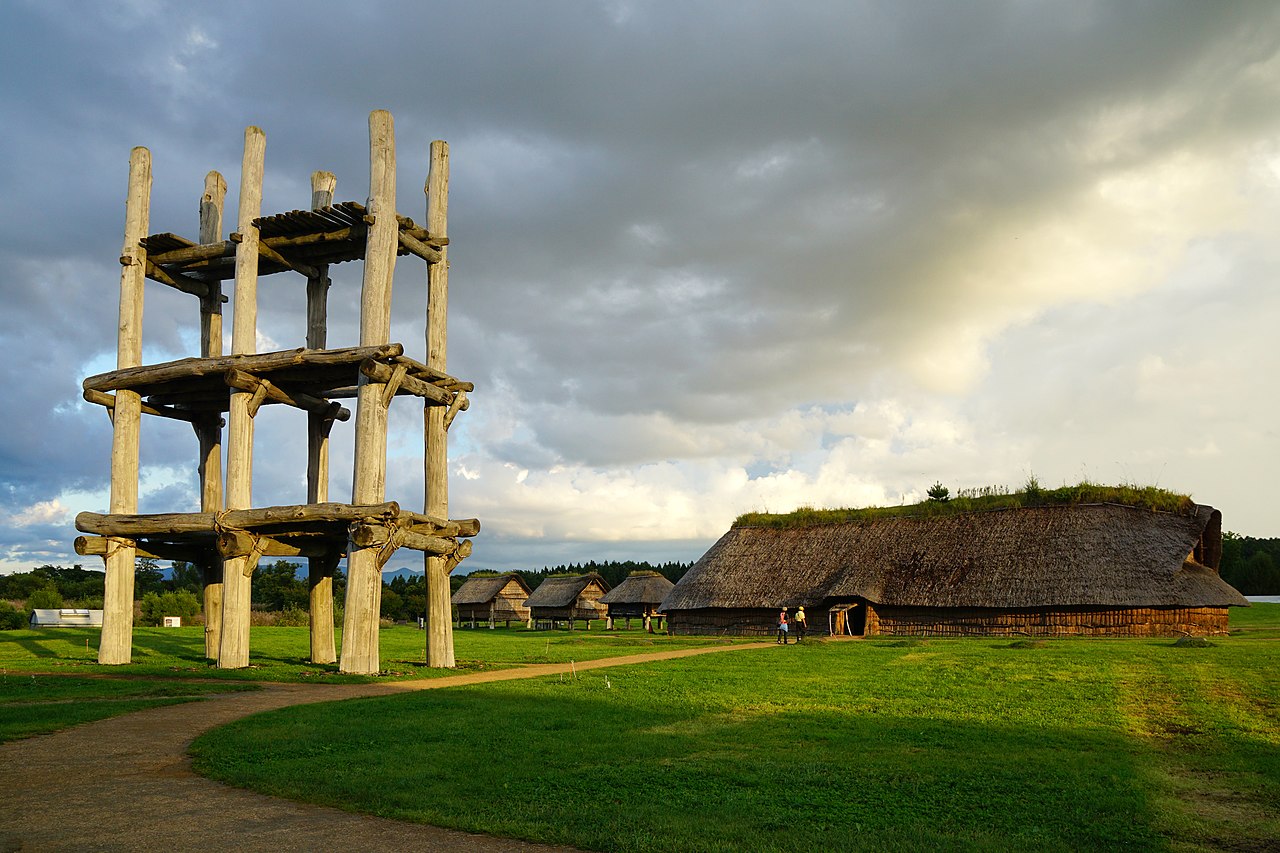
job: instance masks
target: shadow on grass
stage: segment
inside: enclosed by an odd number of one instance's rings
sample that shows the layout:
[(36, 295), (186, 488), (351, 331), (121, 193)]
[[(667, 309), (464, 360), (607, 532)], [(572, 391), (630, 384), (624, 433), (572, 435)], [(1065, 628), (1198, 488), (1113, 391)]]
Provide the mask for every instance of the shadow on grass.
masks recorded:
[[(33, 628), (8, 631), (0, 631), (0, 649), (9, 643), (25, 652), (29, 658), (68, 658), (72, 660), (97, 660), (97, 645), (101, 631), (95, 628)], [(87, 648), (83, 640), (88, 640)]]
[[(638, 850), (725, 850), (986, 848), (1068, 850), (1160, 846), (1135, 743), (1125, 736), (1096, 729), (1038, 728), (826, 711), (789, 711), (774, 707), (707, 713), (660, 703), (620, 704), (601, 694), (612, 688), (600, 677), (591, 683), (543, 681), (538, 687), (490, 685), (480, 688), (293, 708), (250, 719), (202, 736), (193, 747), (197, 769), (218, 779), (287, 797), (404, 819), (595, 849)], [(353, 737), (350, 719), (367, 721)]]

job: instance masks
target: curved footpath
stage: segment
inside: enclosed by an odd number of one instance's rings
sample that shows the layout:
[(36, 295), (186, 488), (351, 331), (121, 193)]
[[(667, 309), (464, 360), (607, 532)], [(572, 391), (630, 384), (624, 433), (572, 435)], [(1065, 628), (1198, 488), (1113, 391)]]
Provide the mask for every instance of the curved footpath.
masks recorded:
[(266, 684), (258, 691), (222, 695), (178, 705), (155, 708), (0, 745), (0, 853), (77, 849), (106, 851), (175, 850), (283, 851), (357, 849), (363, 851), (565, 851), (571, 848), (547, 846), (362, 815), (270, 797), (216, 783), (193, 773), (186, 749), (197, 735), (245, 716), (292, 705), (532, 677), (640, 663), (732, 650), (767, 647), (771, 642), (629, 655), (569, 664), (550, 664), (425, 680), (354, 685)]

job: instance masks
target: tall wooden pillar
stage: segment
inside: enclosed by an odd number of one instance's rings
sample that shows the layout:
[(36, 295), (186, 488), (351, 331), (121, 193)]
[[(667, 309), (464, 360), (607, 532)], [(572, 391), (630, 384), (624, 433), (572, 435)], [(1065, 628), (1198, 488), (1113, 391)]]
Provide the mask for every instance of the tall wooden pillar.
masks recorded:
[[(222, 466), (222, 424), (220, 415), (214, 413), (204, 420), (193, 424), (199, 443), (198, 468), (201, 486), (201, 512), (219, 512), (224, 508)], [(222, 627), (223, 573), (222, 559), (214, 551), (201, 566), (205, 623), (205, 652), (208, 659), (216, 661), (219, 656)], [(199, 243), (206, 245), (221, 241), (224, 202), (227, 188), (225, 180), (217, 171), (211, 171), (206, 176), (199, 217)], [(200, 304), (202, 357), (217, 357), (223, 354), (223, 321), (221, 297), (221, 280), (213, 275), (205, 278), (210, 291)]]
[[(313, 663), (331, 664), (337, 660), (333, 619), (333, 575), (340, 556), (336, 554), (308, 558), (310, 630), (310, 658)], [(328, 502), (329, 470), (329, 435), (333, 420), (322, 413), (309, 412), (308, 417), (308, 504)], [(327, 345), (327, 294), (330, 284), (326, 265), (316, 265), (317, 275), (307, 279), (307, 349), (325, 349)], [(332, 206), (337, 178), (330, 172), (316, 171), (312, 175), (312, 209)]]
[[(449, 668), (456, 666), (452, 628), (449, 574), (455, 563), (428, 553), (425, 557), (425, 573), (427, 585), (427, 660), (430, 667)], [(425, 514), (448, 518), (447, 430), (444, 407), (427, 405), (424, 414), (424, 436)], [(439, 262), (427, 266), (428, 288), (426, 337), (428, 367), (442, 371), (446, 370), (448, 274), (447, 247), (441, 247)], [(431, 143), (429, 172), (426, 185), (427, 229), (433, 238), (447, 237), (447, 212), (449, 168), (447, 143), (437, 140)]]
[[(141, 365), (141, 343), (146, 253), (140, 242), (148, 233), (151, 178), (150, 152), (141, 146), (131, 151), (124, 241), (120, 260), (122, 265), (118, 330), (118, 369)], [(98, 660), (99, 664), (125, 664), (131, 661), (131, 649), (136, 548), (133, 539), (112, 539), (112, 547), (105, 558), (106, 569), (103, 623)], [(115, 392), (111, 465), (110, 511), (113, 515), (137, 513), (141, 403), (139, 393), (122, 389)]]
[[(261, 129), (251, 126), (245, 130), (237, 228), (241, 238), (236, 254), (232, 355), (256, 352), (257, 278), (260, 234), (253, 222), (260, 214), (265, 151), (265, 135)], [(224, 561), (222, 634), (218, 662), (219, 668), (240, 668), (248, 665), (249, 654), (251, 574), (256, 566), (256, 556), (232, 557)], [(226, 493), (226, 509), (251, 509), (253, 434), (253, 421), (248, 408), (253, 392), (232, 389), (228, 422), (228, 449)]]
[[(389, 342), (392, 280), (398, 242), (399, 227), (395, 207), (395, 157), (393, 120), (389, 112), (379, 110), (370, 114), (370, 196), (368, 211), (373, 221), (368, 229), (361, 299), (360, 346), (380, 345)], [(378, 637), (381, 591), (381, 567), (376, 548), (360, 548), (348, 542), (348, 574), (340, 671), (351, 673), (376, 673), (380, 668)], [(357, 395), (352, 505), (381, 503), (385, 496), (387, 411), (382, 399), (383, 385), (361, 374)]]

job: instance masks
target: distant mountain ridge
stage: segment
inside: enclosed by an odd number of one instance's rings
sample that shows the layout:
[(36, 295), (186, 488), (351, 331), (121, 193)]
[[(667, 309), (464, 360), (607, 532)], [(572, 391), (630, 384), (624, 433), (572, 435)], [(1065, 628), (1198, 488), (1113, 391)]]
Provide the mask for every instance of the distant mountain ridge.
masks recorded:
[(384, 569), (382, 575), (383, 581), (388, 583), (397, 578), (403, 578), (407, 580), (424, 577), (425, 573), (423, 569), (414, 569), (406, 567), (401, 567), (394, 570), (388, 570)]

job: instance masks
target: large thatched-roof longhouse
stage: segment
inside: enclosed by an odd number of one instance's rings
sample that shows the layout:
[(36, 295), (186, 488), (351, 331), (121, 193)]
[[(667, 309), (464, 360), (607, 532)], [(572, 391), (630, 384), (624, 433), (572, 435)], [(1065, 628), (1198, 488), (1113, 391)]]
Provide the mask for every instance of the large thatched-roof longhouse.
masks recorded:
[(1221, 551), (1221, 515), (1205, 505), (1174, 514), (1111, 504), (1079, 504), (912, 517), (883, 517), (839, 523), (772, 527), (734, 526), (695, 564), (661, 605), (672, 633), (771, 634), (779, 607), (805, 605), (811, 631), (871, 635), (1018, 635), (1157, 636), (1217, 634), (1227, 631), (1227, 607), (1248, 605), (1244, 598), (1217, 575)]

